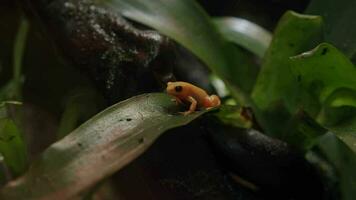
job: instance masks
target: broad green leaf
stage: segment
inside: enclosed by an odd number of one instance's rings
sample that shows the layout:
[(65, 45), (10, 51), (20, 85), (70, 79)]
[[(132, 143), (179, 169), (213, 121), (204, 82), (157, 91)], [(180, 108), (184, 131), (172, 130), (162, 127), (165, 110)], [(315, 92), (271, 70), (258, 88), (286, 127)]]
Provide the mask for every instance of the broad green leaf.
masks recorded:
[(321, 109), (318, 115), (318, 121), (330, 129), (356, 153), (356, 150), (356, 122), (352, 120), (356, 118), (356, 82), (354, 77), (356, 76), (356, 68), (347, 57), (332, 45), (324, 43), (313, 50), (296, 57), (292, 58), (293, 66), (293, 71), (295, 75), (304, 89), (314, 96), (316, 101), (321, 105)]
[(168, 95), (159, 93), (140, 95), (129, 99), (112, 106), (92, 118), (61, 140), (50, 146), (37, 161), (33, 163), (27, 173), (16, 181), (4, 187), (0, 192), (0, 199), (6, 200), (15, 199), (70, 199), (78, 195), (95, 184), (100, 180), (112, 174), (126, 165), (143, 153), (157, 138), (167, 130), (179, 126), (183, 126), (207, 111), (201, 111), (185, 116), (179, 113), (177, 107)]
[(0, 154), (4, 157), (5, 165), (10, 169), (12, 176), (18, 176), (22, 174), (26, 170), (27, 166), (27, 148), (23, 138), (21, 130), (10, 115), (9, 110), (11, 106), (20, 106), (15, 102), (2, 102), (0, 106)]
[(238, 87), (238, 93), (232, 92), (240, 101), (245, 102), (249, 100), (245, 92), (249, 90), (253, 78), (253, 74), (248, 67), (245, 67), (241, 60), (242, 53), (223, 37), (205, 11), (193, 0), (172, 0), (168, 2), (163, 0), (148, 1), (146, 0), (106, 0), (107, 4), (120, 12), (125, 16), (133, 20), (152, 27), (176, 41), (191, 51), (205, 63), (214, 72), (225, 81), (231, 83), (234, 87)]
[[(328, 97), (337, 89), (343, 88), (352, 90), (356, 91), (356, 69), (352, 62), (337, 49), (331, 45), (324, 42), (313, 50), (292, 58), (293, 66), (293, 72), (296, 76), (300, 84), (308, 90), (314, 88), (315, 90), (315, 85), (320, 85), (317, 92), (318, 94), (318, 99), (320, 103), (325, 102)], [(333, 99), (333, 104), (336, 106), (340, 106), (350, 104), (349, 100), (352, 96), (348, 96), (344, 101), (344, 103), (341, 102), (341, 100)]]
[(293, 72), (297, 78), (299, 83), (311, 96), (315, 97), (315, 101), (319, 103), (321, 109), (318, 116), (318, 121), (325, 125), (333, 125), (341, 122), (345, 119), (347, 119), (351, 116), (356, 114), (354, 109), (356, 104), (356, 81), (354, 77), (356, 76), (356, 69), (350, 60), (342, 53), (337, 49), (331, 45), (326, 43), (323, 43), (311, 51), (302, 54), (292, 58), (292, 68)]
[(356, 19), (356, 14), (355, 10), (356, 6), (356, 1), (352, 0), (341, 0), (336, 2), (333, 0), (312, 0), (308, 8), (307, 9), (306, 13), (320, 15), (322, 16), (325, 22), (325, 37), (326, 41), (332, 44), (343, 51), (347, 57), (353, 60), (356, 58), (356, 37), (355, 39), (356, 31), (356, 21), (351, 19)]
[(310, 46), (319, 42), (321, 38), (322, 20), (319, 16), (302, 15), (291, 11), (287, 11), (280, 20), (276, 29), (270, 46), (265, 55), (263, 65), (258, 77), (252, 93), (252, 97), (258, 108), (262, 110), (263, 114), (263, 117), (258, 117), (266, 120), (264, 126), (267, 133), (277, 136), (284, 131), (284, 126), (290, 117), (290, 114), (296, 112), (299, 106), (299, 100), (300, 94), (298, 86), (290, 68), (291, 62), (288, 57), (296, 55), (310, 48)]
[(321, 37), (322, 24), (322, 20), (319, 16), (302, 15), (288, 10), (281, 19), (275, 31), (272, 42), (265, 56), (263, 65), (257, 80), (252, 96), (258, 106), (264, 111), (274, 104), (280, 102), (286, 106), (289, 111), (295, 111), (297, 104), (296, 102), (297, 90), (295, 79), (290, 69), (290, 61), (289, 57), (301, 53), (320, 41)]
[(336, 126), (339, 124), (348, 124), (349, 120), (356, 116), (356, 91), (351, 89), (346, 88), (342, 87), (344, 88), (339, 88), (332, 92), (326, 99), (322, 104), (321, 110), (317, 117), (318, 121), (324, 125), (330, 127)]
[(251, 22), (247, 20), (241, 18), (231, 17), (219, 17), (214, 19), (215, 24), (216, 24), (223, 36), (232, 42), (236, 43), (236, 44), (241, 46), (250, 51), (256, 55), (262, 58), (270, 44), (272, 37), (271, 33), (258, 25)]
[[(316, 166), (319, 167), (322, 173), (330, 173), (335, 174), (330, 177), (335, 179), (337, 190), (339, 191), (340, 199), (338, 196), (337, 199), (346, 200), (352, 200), (355, 198), (356, 194), (356, 156), (355, 152), (354, 152), (332, 133), (330, 132), (320, 138), (313, 149), (305, 157)], [(315, 162), (315, 157), (313, 152), (316, 152), (316, 154), (321, 156), (329, 163), (330, 163), (333, 169), (328, 169), (327, 165), (319, 162), (320, 161)]]

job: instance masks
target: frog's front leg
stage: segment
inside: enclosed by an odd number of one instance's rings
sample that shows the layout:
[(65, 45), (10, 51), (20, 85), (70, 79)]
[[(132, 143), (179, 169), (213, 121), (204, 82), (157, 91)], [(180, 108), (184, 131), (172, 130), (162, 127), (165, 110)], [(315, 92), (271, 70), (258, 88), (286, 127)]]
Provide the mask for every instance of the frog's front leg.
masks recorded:
[(197, 106), (197, 101), (193, 98), (194, 97), (188, 96), (187, 101), (191, 103), (188, 111), (182, 112), (183, 115), (186, 115), (190, 114), (195, 111)]

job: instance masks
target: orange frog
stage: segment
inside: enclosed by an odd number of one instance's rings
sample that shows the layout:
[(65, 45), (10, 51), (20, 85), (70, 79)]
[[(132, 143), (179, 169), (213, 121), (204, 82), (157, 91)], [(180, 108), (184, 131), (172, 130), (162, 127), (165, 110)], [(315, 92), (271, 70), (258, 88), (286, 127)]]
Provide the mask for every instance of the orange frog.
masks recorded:
[(216, 95), (210, 95), (210, 96), (202, 89), (196, 86), (186, 82), (168, 82), (167, 85), (166, 92), (170, 95), (174, 96), (176, 100), (177, 103), (185, 103), (190, 104), (189, 110), (188, 110), (182, 113), (185, 115), (187, 115), (193, 112), (198, 108), (205, 108), (207, 109), (219, 106), (221, 102), (220, 101), (219, 97)]

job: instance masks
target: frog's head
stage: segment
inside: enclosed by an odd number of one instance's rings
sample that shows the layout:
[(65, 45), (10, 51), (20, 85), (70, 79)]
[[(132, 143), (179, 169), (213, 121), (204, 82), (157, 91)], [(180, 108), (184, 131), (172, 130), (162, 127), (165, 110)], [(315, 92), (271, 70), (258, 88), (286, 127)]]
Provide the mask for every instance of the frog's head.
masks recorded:
[(179, 96), (183, 95), (184, 91), (184, 85), (179, 82), (168, 82), (167, 85), (166, 92), (171, 95), (175, 96)]

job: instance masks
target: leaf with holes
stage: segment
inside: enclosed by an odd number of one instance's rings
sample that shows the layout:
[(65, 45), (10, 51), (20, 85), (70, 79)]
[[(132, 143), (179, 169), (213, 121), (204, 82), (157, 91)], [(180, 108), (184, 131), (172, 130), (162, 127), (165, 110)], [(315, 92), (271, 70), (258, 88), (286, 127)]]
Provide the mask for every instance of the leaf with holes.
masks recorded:
[(289, 118), (290, 113), (294, 113), (298, 108), (298, 99), (300, 96), (295, 78), (292, 73), (290, 67), (291, 62), (289, 58), (313, 47), (321, 40), (322, 20), (319, 16), (302, 15), (288, 10), (280, 20), (276, 29), (270, 46), (265, 55), (263, 65), (258, 77), (252, 93), (252, 97), (257, 105), (264, 113), (264, 115), (267, 120), (266, 131), (270, 134), (277, 135), (284, 131), (283, 125)]

